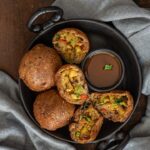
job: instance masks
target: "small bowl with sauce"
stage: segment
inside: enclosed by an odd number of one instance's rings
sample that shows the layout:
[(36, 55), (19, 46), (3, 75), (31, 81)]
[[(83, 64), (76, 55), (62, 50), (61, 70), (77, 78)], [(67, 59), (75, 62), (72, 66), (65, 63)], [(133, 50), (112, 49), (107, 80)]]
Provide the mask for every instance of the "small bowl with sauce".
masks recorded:
[(124, 78), (125, 69), (124, 64), (121, 58), (118, 54), (113, 51), (105, 49), (99, 49), (101, 50), (96, 50), (91, 52), (86, 56), (81, 65), (87, 81), (91, 90), (99, 92), (110, 91), (116, 89), (122, 82)]

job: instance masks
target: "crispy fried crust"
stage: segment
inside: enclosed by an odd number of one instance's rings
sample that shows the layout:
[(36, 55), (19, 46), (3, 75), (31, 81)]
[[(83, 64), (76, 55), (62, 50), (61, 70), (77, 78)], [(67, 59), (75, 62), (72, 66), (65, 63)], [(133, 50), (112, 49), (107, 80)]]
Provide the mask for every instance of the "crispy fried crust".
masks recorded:
[(54, 36), (52, 41), (54, 46), (54, 47), (63, 58), (66, 62), (71, 63), (79, 64), (83, 59), (88, 52), (89, 50), (89, 42), (88, 38), (85, 33), (78, 29), (74, 28), (66, 28), (57, 32)]
[(40, 125), (43, 128), (48, 130), (53, 131), (66, 125), (70, 122), (69, 121), (73, 115), (74, 114), (75, 106), (67, 102), (59, 96), (58, 92), (54, 90), (51, 90), (44, 92), (40, 94), (37, 96), (33, 106), (33, 112), (35, 117), (37, 121)]
[(103, 123), (103, 118), (101, 114), (99, 114), (97, 110), (90, 104), (88, 107), (83, 109), (83, 106), (80, 107), (75, 113), (74, 117), (74, 121), (69, 127), (70, 134), (72, 139), (77, 142), (82, 144), (90, 142), (96, 139), (97, 136), (100, 130)]
[(61, 60), (59, 56), (54, 49), (44, 46), (46, 45), (40, 44), (35, 45), (30, 51), (25, 54), (21, 61), (19, 69), (19, 76), (30, 89), (34, 91), (41, 91), (49, 89), (53, 86), (55, 85), (55, 81), (54, 77), (56, 72), (60, 67), (62, 64)]
[(79, 104), (79, 105), (84, 103), (84, 101), (88, 99), (88, 89), (86, 81), (84, 75), (81, 70), (80, 68), (75, 65), (66, 64), (68, 65), (63, 65), (57, 72), (55, 76), (55, 79), (58, 90), (60, 95), (68, 102), (74, 104)]
[(90, 97), (90, 98), (92, 101), (94, 106), (103, 116), (103, 117), (108, 119), (114, 122), (124, 122), (130, 115), (133, 109), (133, 103), (134, 103), (132, 95), (127, 91), (121, 91), (117, 90), (119, 91), (114, 91), (106, 93), (92, 93)]

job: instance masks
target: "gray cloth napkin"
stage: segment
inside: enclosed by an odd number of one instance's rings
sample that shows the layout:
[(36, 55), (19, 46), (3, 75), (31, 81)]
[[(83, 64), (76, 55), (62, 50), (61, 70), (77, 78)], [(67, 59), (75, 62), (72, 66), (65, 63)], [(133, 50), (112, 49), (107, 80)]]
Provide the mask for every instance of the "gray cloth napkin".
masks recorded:
[(33, 124), (33, 123), (26, 114), (21, 104), (19, 92), (18, 84), (6, 74), (5, 73), (0, 71), (0, 150), (52, 150), (73, 150), (74, 148), (66, 143), (55, 139), (42, 132), (37, 126)]
[[(144, 79), (142, 93), (150, 96), (150, 88), (149, 84), (150, 80), (150, 11), (145, 9), (139, 8), (133, 1), (129, 0), (58, 0), (52, 5), (56, 5), (64, 9), (64, 18), (86, 18), (97, 19), (105, 22), (112, 21), (116, 28), (120, 30), (128, 39), (134, 47), (136, 51), (142, 66)], [(75, 148), (69, 144), (55, 139), (42, 132), (39, 128), (35, 126), (26, 114), (22, 106), (21, 106), (19, 93), (18, 86), (9, 76), (2, 72), (0, 72), (0, 119), (1, 117), (0, 126), (0, 150), (35, 150), (33, 149), (42, 150), (70, 150)], [(148, 100), (148, 104), (146, 114), (142, 119), (141, 123), (138, 124), (131, 132), (131, 139), (127, 145), (126, 144), (125, 150), (149, 150), (150, 132), (149, 128), (150, 120), (150, 103)]]

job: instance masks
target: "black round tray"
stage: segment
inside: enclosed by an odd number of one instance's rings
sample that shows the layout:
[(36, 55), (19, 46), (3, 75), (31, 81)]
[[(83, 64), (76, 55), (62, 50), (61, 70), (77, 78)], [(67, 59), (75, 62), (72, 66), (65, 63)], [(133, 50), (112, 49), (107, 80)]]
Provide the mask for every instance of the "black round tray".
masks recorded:
[[(95, 141), (90, 143), (95, 143), (108, 140), (110, 145), (110, 137), (112, 137), (126, 125), (131, 117), (137, 106), (141, 92), (142, 80), (141, 71), (138, 59), (133, 48), (124, 36), (118, 31), (111, 26), (107, 24), (95, 20), (81, 19), (72, 19), (64, 21), (56, 22), (61, 18), (62, 14), (59, 8), (55, 7), (49, 7), (38, 10), (32, 17), (29, 22), (28, 26), (31, 31), (36, 32), (40, 32), (31, 42), (28, 47), (29, 50), (38, 43), (42, 43), (52, 48), (52, 38), (57, 31), (64, 28), (70, 27), (74, 27), (79, 29), (86, 33), (90, 41), (90, 50), (97, 49), (110, 49), (117, 53), (122, 59), (124, 63), (125, 67), (125, 77), (122, 83), (118, 89), (130, 91), (133, 96), (134, 100), (134, 108), (132, 113), (128, 119), (123, 123), (116, 123), (106, 120), (105, 120), (101, 130), (98, 136)], [(19, 79), (19, 84), (21, 96), (22, 103), (27, 113), (33, 122), (40, 128), (33, 115), (32, 107), (35, 99), (36, 93), (28, 89), (21, 79)], [(56, 131), (52, 132), (42, 129), (45, 132), (49, 135), (54, 137), (58, 139), (73, 143), (77, 142), (72, 141), (69, 135), (68, 126), (65, 127), (60, 129)], [(41, 25), (34, 25), (33, 23), (36, 18), (42, 14), (46, 13), (49, 12), (55, 12), (56, 16), (54, 15), (48, 22)]]

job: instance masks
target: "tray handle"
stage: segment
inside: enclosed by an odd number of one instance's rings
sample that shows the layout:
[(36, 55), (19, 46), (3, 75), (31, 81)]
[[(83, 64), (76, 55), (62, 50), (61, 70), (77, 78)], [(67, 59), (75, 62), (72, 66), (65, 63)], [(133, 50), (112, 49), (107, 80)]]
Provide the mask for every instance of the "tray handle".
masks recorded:
[[(52, 25), (57, 22), (61, 20), (63, 15), (63, 10), (61, 8), (54, 6), (47, 6), (49, 7), (44, 7), (39, 9), (33, 13), (33, 14), (30, 18), (27, 24), (28, 29), (32, 32), (37, 33), (38, 33), (44, 30)], [(46, 14), (49, 13), (53, 13), (52, 17), (46, 22), (45, 22), (42, 24), (34, 24), (34, 23), (38, 17), (42, 15)]]
[(108, 140), (101, 142), (100, 141), (100, 145), (99, 143), (96, 149), (99, 150), (122, 150), (128, 142), (130, 138), (129, 134), (125, 134), (124, 132), (120, 132), (116, 134), (114, 136)]

